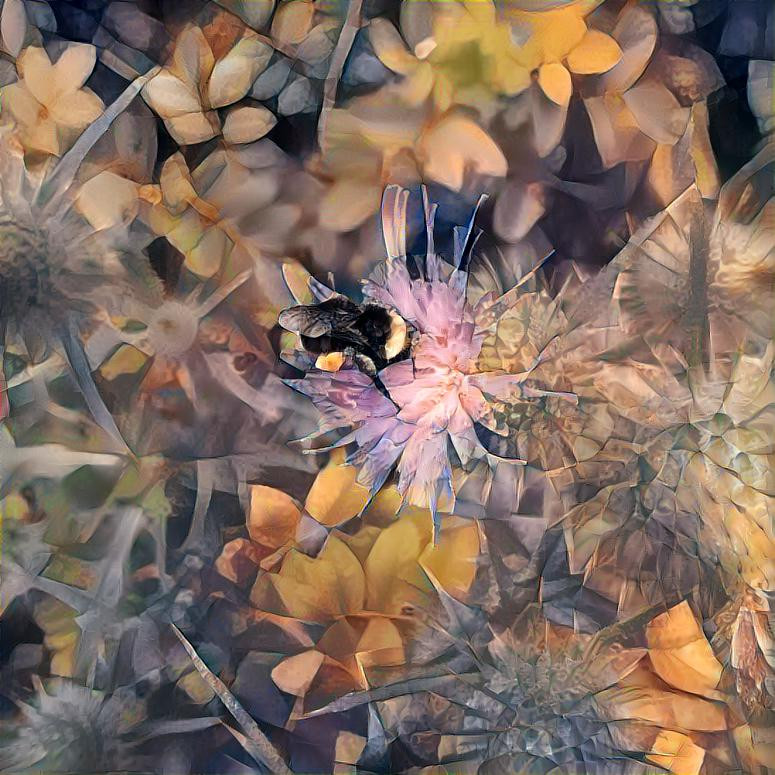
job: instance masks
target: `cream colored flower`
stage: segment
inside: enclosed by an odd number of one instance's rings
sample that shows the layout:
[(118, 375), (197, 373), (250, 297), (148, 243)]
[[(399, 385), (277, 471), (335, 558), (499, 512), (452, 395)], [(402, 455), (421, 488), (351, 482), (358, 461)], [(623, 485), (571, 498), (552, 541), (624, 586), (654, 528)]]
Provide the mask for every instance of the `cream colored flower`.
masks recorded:
[(281, 187), (290, 173), (286, 158), (274, 144), (266, 139), (249, 145), (217, 148), (191, 171), (180, 153), (172, 155), (162, 167), (157, 201), (143, 214), (154, 233), (166, 238), (185, 258), (185, 267), (201, 278), (213, 277), (228, 261), (245, 266), (261, 262), (265, 294), (260, 309), (263, 321), (271, 325), (276, 314), (276, 292), (284, 288), (278, 264), (275, 271), (270, 270), (268, 261), (263, 260), (264, 252), (282, 251), (299, 225), (303, 209), (299, 202), (283, 200)]
[(83, 88), (95, 65), (96, 51), (93, 46), (84, 44), (71, 44), (53, 65), (44, 48), (30, 47), (24, 50), (16, 62), (22, 80), (3, 88), (4, 102), (16, 123), (20, 139), (26, 150), (55, 156), (59, 156), (70, 147), (83, 130), (100, 115), (104, 108), (102, 101), (89, 88)]
[[(225, 107), (238, 101), (246, 95), (257, 75), (264, 69), (272, 54), (272, 48), (251, 31), (246, 31), (224, 52), (217, 55), (200, 27), (191, 25), (185, 28), (178, 37), (171, 62), (143, 89), (143, 98), (162, 117), (169, 132), (178, 143), (185, 145), (202, 142), (221, 134), (221, 125), (215, 109)], [(245, 106), (234, 110), (227, 115), (223, 131), (227, 140), (238, 143), (256, 140), (270, 130), (274, 123), (274, 117), (264, 108)]]
[(219, 271), (224, 260), (232, 250), (234, 244), (221, 224), (221, 214), (218, 208), (200, 197), (182, 154), (176, 153), (165, 162), (161, 172), (159, 189), (160, 198), (149, 210), (147, 220), (155, 233), (165, 236), (172, 246), (184, 255), (186, 267), (200, 277), (211, 277)]
[(651, 157), (658, 145), (674, 145), (684, 135), (689, 119), (690, 109), (681, 105), (673, 94), (662, 81), (654, 77), (642, 77), (650, 61), (657, 43), (657, 24), (652, 12), (640, 5), (629, 5), (623, 10), (612, 32), (622, 49), (621, 61), (596, 80), (596, 96), (587, 97), (584, 101), (602, 162), (606, 169), (624, 161), (642, 161)]

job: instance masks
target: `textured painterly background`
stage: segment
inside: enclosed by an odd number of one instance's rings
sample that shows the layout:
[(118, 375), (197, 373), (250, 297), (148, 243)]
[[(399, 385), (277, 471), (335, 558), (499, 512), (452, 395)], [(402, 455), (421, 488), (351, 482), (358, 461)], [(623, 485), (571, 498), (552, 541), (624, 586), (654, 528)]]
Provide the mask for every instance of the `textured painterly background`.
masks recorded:
[[(0, 772), (54, 773), (676, 773), (775, 773), (775, 97), (775, 4), (765, 0), (0, 0)], [(365, 329), (366, 313), (389, 321), (390, 331)]]

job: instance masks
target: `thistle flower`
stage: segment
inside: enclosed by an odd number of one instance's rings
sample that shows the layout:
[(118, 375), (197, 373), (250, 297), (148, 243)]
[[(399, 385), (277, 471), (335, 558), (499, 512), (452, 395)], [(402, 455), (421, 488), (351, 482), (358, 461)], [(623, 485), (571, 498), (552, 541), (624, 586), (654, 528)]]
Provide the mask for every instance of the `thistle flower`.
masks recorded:
[[(204, 443), (192, 418), (224, 410), (204, 399), (220, 388), (229, 399), (230, 417), (249, 413), (255, 421), (270, 422), (280, 420), (280, 410), (267, 404), (265, 396), (272, 383), (266, 379), (274, 358), (265, 334), (257, 325), (238, 328), (228, 311), (218, 309), (228, 298), (251, 279), (250, 269), (233, 276), (223, 274), (221, 284), (213, 289), (201, 284), (188, 287), (183, 279), (177, 292), (165, 293), (158, 287), (147, 289), (146, 293), (124, 301), (117, 311), (121, 314), (95, 329), (87, 344), (87, 353), (105, 379), (114, 384), (121, 378), (134, 380), (137, 390), (131, 412), (124, 406), (117, 412), (134, 442), (145, 451), (167, 448), (175, 439), (162, 429), (168, 422), (187, 427), (187, 433), (197, 433), (187, 443), (196, 445)], [(226, 438), (217, 440), (212, 435), (204, 448), (215, 443), (219, 451)], [(177, 443), (184, 443), (184, 434), (179, 434)]]
[(123, 687), (111, 692), (97, 691), (67, 679), (52, 679), (44, 685), (36, 675), (33, 679), (36, 692), (29, 702), (18, 702), (20, 716), (12, 722), (5, 721), (0, 732), (4, 743), (0, 759), (0, 768), (18, 772), (44, 770), (48, 772), (107, 771), (116, 767), (129, 770), (148, 770), (157, 759), (138, 747), (160, 736), (198, 731), (218, 723), (213, 718), (200, 718), (169, 722), (159, 721), (149, 722), (147, 701), (139, 698), (133, 688)]
[(590, 636), (548, 623), (535, 605), (529, 606), (507, 626), (496, 625), (476, 609), (442, 597), (444, 613), (430, 619), (426, 641), (413, 649), (413, 676), (370, 691), (347, 694), (316, 712), (323, 714), (375, 703), (377, 710), (370, 736), (381, 742), (381, 750), (366, 752), (358, 764), (369, 767), (368, 755), (389, 755), (389, 746), (405, 747), (417, 763), (465, 763), (487, 771), (540, 771), (585, 772), (590, 761), (624, 759), (613, 771), (635, 773), (652, 763), (674, 773), (695, 773), (734, 754), (727, 730), (731, 726), (722, 702), (723, 695), (715, 690), (721, 667), (689, 607), (683, 603), (658, 616), (648, 612)]
[[(732, 619), (723, 637), (734, 646), (731, 660), (739, 687), (745, 686), (752, 705), (765, 705), (771, 701), (765, 688), (772, 674), (771, 637), (760, 625), (775, 587), (775, 543), (772, 536), (773, 488), (768, 457), (772, 447), (763, 430), (771, 413), (773, 348), (771, 304), (772, 242), (771, 234), (773, 145), (766, 146), (721, 188), (717, 205), (703, 200), (695, 185), (688, 188), (665, 211), (646, 222), (612, 264), (618, 324), (625, 335), (636, 335), (645, 346), (609, 355), (619, 366), (606, 372), (598, 382), (600, 393), (621, 405), (620, 378), (634, 367), (641, 373), (661, 374), (660, 396), (618, 410), (641, 426), (641, 442), (651, 434), (652, 441), (638, 452), (643, 462), (648, 461), (647, 476), (634, 470), (626, 487), (621, 479), (569, 513), (566, 533), (574, 570), (584, 568), (585, 580), (598, 589), (610, 585), (609, 599), (621, 605), (658, 602), (662, 596), (694, 594), (709, 611), (725, 604)], [(602, 580), (609, 574), (614, 558), (621, 585), (594, 581), (595, 566), (600, 566)], [(665, 544), (673, 548), (643, 580), (640, 562), (647, 567), (663, 553)], [(759, 629), (752, 635), (752, 621)]]
[[(467, 299), (468, 272), (460, 265), (472, 227), (456, 232), (455, 266), (446, 264), (433, 248), (433, 209), (425, 202), (428, 249), (418, 277), (412, 277), (405, 242), (407, 192), (390, 187), (383, 203), (383, 219), (388, 258), (363, 285), (365, 299), (399, 316), (414, 331), (408, 358), (389, 364), (372, 379), (348, 358), (341, 369), (333, 373), (313, 367), (304, 379), (288, 383), (312, 399), (323, 414), (322, 431), (349, 426), (353, 431), (338, 443), (355, 445), (347, 460), (360, 466), (359, 481), (376, 493), (396, 466), (399, 490), (409, 504), (430, 508), (436, 520), (437, 510), (449, 511), (453, 508), (452, 456), (464, 466), (487, 455), (475, 432), (475, 425), (495, 427), (492, 401), (521, 398), (526, 400), (560, 394), (531, 386), (527, 381), (534, 363), (526, 363), (520, 373), (482, 368), (479, 361), (485, 336), (501, 316), (519, 301), (519, 286), (497, 299), (489, 292), (473, 303)], [(319, 301), (337, 296), (331, 291), (310, 278), (310, 288)]]
[[(114, 250), (105, 254), (106, 235), (93, 232), (73, 208), (66, 195), (40, 208), (35, 199), (35, 189), (41, 190), (44, 181), (31, 175), (24, 166), (20, 151), (6, 131), (2, 138), (2, 212), (0, 223), (4, 272), (4, 280), (0, 302), (4, 327), (11, 338), (18, 333), (42, 336), (55, 320), (61, 325), (67, 310), (77, 312), (79, 307), (92, 306), (102, 277), (121, 276), (123, 268)], [(105, 263), (100, 267), (97, 257)]]
[(143, 703), (136, 698), (118, 694), (111, 698), (80, 685), (66, 680), (55, 681), (46, 689), (38, 678), (36, 682), (37, 692), (33, 703), (21, 705), (21, 711), (24, 723), (19, 725), (14, 736), (4, 746), (3, 769), (26, 770), (35, 766), (42, 766), (48, 771), (71, 771), (77, 768), (98, 769), (118, 766), (120, 762), (126, 763), (128, 751), (122, 744), (122, 735), (138, 724), (144, 716)]
[(20, 341), (34, 362), (38, 361), (53, 348), (64, 352), (78, 379), (90, 408), (99, 422), (115, 436), (120, 437), (92, 381), (79, 337), (79, 331), (97, 311), (131, 289), (130, 268), (141, 271), (145, 261), (127, 244), (125, 225), (96, 232), (76, 210), (71, 186), (83, 158), (135, 96), (150, 73), (134, 82), (89, 128), (52, 171), (32, 173), (25, 167), (22, 151), (6, 127), (0, 136), (0, 237), (3, 283), (0, 292), (0, 324), (5, 342)]

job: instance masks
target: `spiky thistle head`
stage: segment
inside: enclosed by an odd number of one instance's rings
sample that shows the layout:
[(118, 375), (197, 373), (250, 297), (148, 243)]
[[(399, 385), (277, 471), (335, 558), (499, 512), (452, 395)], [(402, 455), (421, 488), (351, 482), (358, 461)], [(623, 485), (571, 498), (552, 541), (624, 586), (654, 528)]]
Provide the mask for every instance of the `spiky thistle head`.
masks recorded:
[[(452, 511), (455, 501), (452, 473), (491, 458), (477, 434), (477, 426), (497, 428), (493, 407), (496, 401), (522, 399), (528, 402), (547, 395), (574, 400), (573, 396), (531, 385), (528, 378), (535, 358), (496, 360), (482, 348), (498, 321), (519, 302), (533, 273), (501, 296), (496, 289), (469, 299), (469, 274), (465, 260), (473, 245), (473, 216), (466, 227), (455, 227), (452, 262), (444, 261), (434, 247), (434, 208), (423, 191), (427, 248), (424, 256), (408, 255), (406, 245), (408, 191), (390, 186), (385, 193), (382, 216), (387, 257), (362, 286), (366, 303), (379, 306), (404, 319), (413, 333), (409, 348), (373, 376), (359, 368), (358, 360), (347, 358), (337, 371), (324, 371), (304, 356), (296, 359), (307, 375), (289, 384), (312, 399), (323, 415), (322, 430), (350, 429), (339, 445), (352, 445), (348, 461), (360, 467), (359, 481), (376, 493), (395, 468), (399, 490), (408, 504), (430, 508), (438, 525), (437, 513)], [(306, 292), (323, 305), (336, 294), (310, 277)]]
[(145, 717), (145, 706), (131, 690), (107, 695), (66, 679), (54, 679), (46, 688), (38, 678), (33, 677), (36, 691), (29, 703), (19, 703), (19, 716), (15, 723), (6, 723), (2, 731), (5, 742), (0, 759), (0, 767), (4, 770), (27, 770), (32, 768), (50, 772), (100, 771), (125, 767), (131, 760), (128, 735)]
[(34, 326), (42, 335), (41, 326), (61, 325), (65, 313), (80, 314), (99, 303), (96, 293), (107, 286), (113, 291), (126, 272), (119, 258), (121, 247), (120, 235), (113, 231), (95, 231), (74, 208), (74, 198), (68, 189), (45, 204), (37, 196), (47, 181), (45, 176), (31, 172), (25, 167), (23, 156), (8, 136), (0, 136), (0, 271), (2, 275), (0, 286), (0, 319), (7, 331), (22, 333)]
[(84, 158), (111, 126), (116, 117), (128, 107), (146, 81), (157, 73), (155, 68), (134, 81), (81, 135), (74, 145), (55, 165), (39, 170), (29, 170), (25, 164), (24, 153), (8, 126), (0, 132), (0, 323), (7, 334), (28, 335), (47, 346), (72, 318), (126, 292), (128, 276), (125, 254), (131, 253), (124, 224), (97, 231), (76, 209), (75, 180)]

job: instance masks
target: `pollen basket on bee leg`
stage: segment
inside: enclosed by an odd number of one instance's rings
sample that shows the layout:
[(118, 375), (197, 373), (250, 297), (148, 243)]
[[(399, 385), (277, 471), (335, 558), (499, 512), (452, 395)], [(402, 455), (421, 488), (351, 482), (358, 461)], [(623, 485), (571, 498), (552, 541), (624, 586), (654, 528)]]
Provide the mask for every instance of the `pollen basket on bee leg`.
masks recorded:
[(344, 353), (340, 352), (330, 352), (332, 353), (321, 354), (316, 360), (315, 367), (323, 371), (334, 372), (339, 370), (344, 364), (346, 359)]

